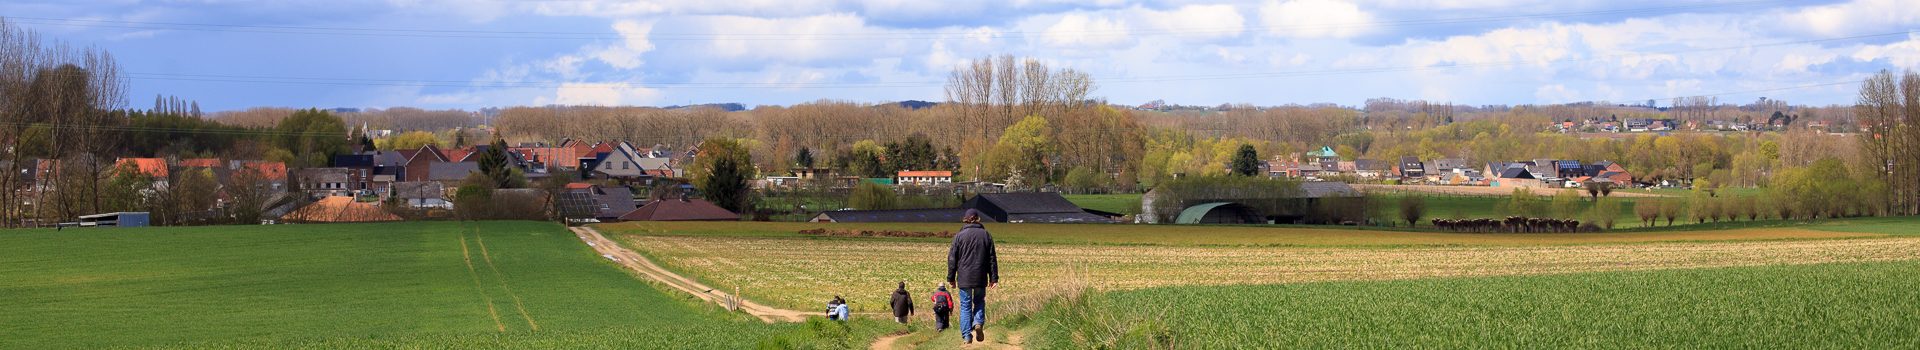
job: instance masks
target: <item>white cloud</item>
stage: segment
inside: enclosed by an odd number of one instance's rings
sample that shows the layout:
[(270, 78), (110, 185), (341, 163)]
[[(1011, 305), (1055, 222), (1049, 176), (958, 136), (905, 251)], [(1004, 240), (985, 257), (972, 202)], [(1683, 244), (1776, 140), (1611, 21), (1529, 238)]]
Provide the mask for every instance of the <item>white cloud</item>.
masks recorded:
[(1062, 16), (1039, 35), (1040, 42), (1053, 47), (1086, 49), (1105, 48), (1114, 48), (1133, 42), (1128, 28), (1122, 21), (1104, 16), (1075, 13)]
[(642, 22), (627, 20), (615, 22), (613, 28), (623, 37), (622, 44), (610, 46), (597, 50), (593, 53), (594, 57), (603, 62), (618, 69), (629, 70), (637, 68), (642, 64), (641, 55), (656, 48), (651, 42), (649, 36), (653, 26), (652, 22)]
[(1292, 0), (1284, 2), (1270, 0), (1259, 8), (1261, 22), (1270, 35), (1282, 37), (1305, 38), (1348, 38), (1364, 34), (1369, 31), (1368, 25), (1374, 21), (1372, 14), (1362, 10), (1355, 3), (1333, 0)]
[(1857, 0), (1845, 3), (1808, 7), (1789, 11), (1779, 16), (1785, 28), (1793, 28), (1823, 36), (1835, 36), (1865, 34), (1875, 32), (1884, 32), (1889, 28), (1908, 27), (1920, 23), (1920, 6), (1916, 6), (1911, 0)]
[(1558, 103), (1582, 101), (1583, 97), (1576, 91), (1561, 84), (1553, 84), (1541, 86), (1535, 90), (1534, 95), (1535, 99), (1543, 102), (1552, 103)]
[(1910, 35), (1907, 40), (1885, 45), (1869, 45), (1861, 47), (1850, 55), (1854, 60), (1866, 62), (1876, 60), (1885, 59), (1897, 67), (1904, 69), (1920, 69), (1920, 35)]
[(548, 104), (571, 105), (615, 106), (628, 105), (642, 105), (657, 102), (661, 93), (655, 89), (637, 86), (627, 83), (565, 83), (555, 89), (552, 97), (537, 97), (531, 103), (535, 105), (544, 105)]
[(1233, 5), (1194, 5), (1184, 6), (1172, 11), (1145, 11), (1140, 16), (1160, 30), (1182, 38), (1199, 40), (1238, 37), (1245, 29), (1245, 19)]

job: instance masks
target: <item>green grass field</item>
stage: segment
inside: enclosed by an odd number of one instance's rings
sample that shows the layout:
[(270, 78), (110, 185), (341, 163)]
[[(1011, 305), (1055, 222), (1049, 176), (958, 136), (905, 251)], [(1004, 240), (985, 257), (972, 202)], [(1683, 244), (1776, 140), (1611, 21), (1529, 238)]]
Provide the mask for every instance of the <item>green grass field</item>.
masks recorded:
[(1126, 214), (1138, 214), (1141, 210), (1141, 194), (1070, 194), (1063, 196), (1071, 202), (1083, 208)]
[(1920, 261), (1888, 262), (1498, 277), (1215, 287), (1174, 287), (1094, 294), (1076, 301), (1057, 303), (1035, 318), (1041, 330), (1029, 343), (1048, 348), (1389, 348), (1920, 348), (1920, 285)]
[(885, 329), (870, 324), (770, 325), (660, 291), (600, 257), (557, 224), (532, 222), (412, 223), (0, 231), (0, 282), (0, 316), (0, 348), (204, 347), (297, 348), (427, 347), (432, 348), (751, 348), (764, 341), (785, 342), (781, 347), (859, 347)]

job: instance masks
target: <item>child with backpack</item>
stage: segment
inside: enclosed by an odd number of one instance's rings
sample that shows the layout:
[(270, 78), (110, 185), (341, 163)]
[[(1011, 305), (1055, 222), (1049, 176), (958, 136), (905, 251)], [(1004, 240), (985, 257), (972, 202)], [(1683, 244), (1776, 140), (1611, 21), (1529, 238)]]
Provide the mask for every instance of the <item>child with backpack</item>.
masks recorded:
[(942, 332), (949, 327), (949, 317), (952, 310), (953, 300), (950, 294), (948, 293), (946, 284), (942, 283), (938, 288), (936, 292), (932, 294), (933, 310), (936, 315), (937, 331)]

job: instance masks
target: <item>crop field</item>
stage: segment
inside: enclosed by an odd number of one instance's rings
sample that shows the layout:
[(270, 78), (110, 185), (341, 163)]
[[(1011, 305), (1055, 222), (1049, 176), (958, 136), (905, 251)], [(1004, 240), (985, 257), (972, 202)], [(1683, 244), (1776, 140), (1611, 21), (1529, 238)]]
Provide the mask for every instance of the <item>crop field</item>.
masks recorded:
[[(1528, 234), (1468, 234), (1414, 231), (1370, 230), (1336, 226), (1252, 226), (1018, 224), (993, 223), (988, 226), (997, 242), (1025, 244), (1229, 246), (1415, 247), (1420, 246), (1512, 246), (1655, 242), (1848, 238), (1882, 236), (1884, 232), (1845, 232), (1846, 225), (1825, 225), (1820, 229), (1804, 228), (1797, 224), (1780, 226), (1716, 230), (1685, 230), (1683, 226), (1655, 231), (1624, 231), (1578, 234), (1550, 233)], [(797, 234), (801, 230), (824, 228), (843, 230), (892, 230), (925, 232), (958, 231), (959, 223), (804, 223), (782, 222), (625, 222), (594, 226), (607, 234), (827, 239)], [(916, 239), (902, 238), (896, 240), (910, 242), (948, 242), (939, 238)], [(1901, 219), (1919, 225), (1920, 220)]]
[[(687, 301), (688, 297), (664, 293), (602, 259), (557, 224), (530, 222), (422, 223), (409, 223), (0, 231), (0, 310), (0, 348), (207, 347), (272, 348), (750, 348), (767, 339), (819, 340), (812, 333), (828, 328), (769, 324)], [(862, 346), (875, 332), (840, 327), (843, 336)]]
[(1253, 286), (1175, 287), (1101, 293), (1055, 304), (1035, 318), (1040, 331), (1025, 339), (1034, 348), (1199, 348), (1204, 349), (1281, 348), (1801, 348), (1906, 349), (1920, 347), (1920, 278), (1920, 261), (1909, 261), (1522, 276), (1455, 278), (1368, 282), (1334, 282)]
[[(1785, 228), (1695, 232), (1727, 236), (1785, 234), (1763, 241), (1679, 242), (1622, 244), (1516, 245), (1509, 241), (1483, 246), (1398, 246), (1357, 247), (1076, 244), (1025, 243), (1007, 239), (999, 247), (1004, 277), (1001, 295), (1017, 297), (1045, 292), (1064, 279), (1078, 279), (1097, 289), (1119, 290), (1186, 285), (1242, 285), (1347, 280), (1382, 280), (1471, 276), (1519, 275), (1842, 262), (1920, 260), (1920, 238), (1815, 239), (1786, 239), (1793, 236), (1824, 237), (1832, 232)], [(897, 282), (906, 281), (917, 291), (929, 291), (944, 277), (946, 242), (938, 240), (877, 238), (820, 238), (676, 233), (669, 230), (648, 234), (618, 235), (627, 244), (671, 268), (717, 286), (743, 286), (745, 297), (781, 307), (810, 310), (836, 294), (848, 298), (857, 310), (883, 310), (885, 297)], [(1161, 226), (1082, 226), (1079, 231), (1106, 231), (1108, 227), (1167, 228)], [(1456, 239), (1502, 239), (1501, 235), (1454, 234)], [(1419, 243), (1423, 236), (1398, 236)], [(1363, 230), (1319, 234), (1361, 234)], [(1379, 232), (1389, 238), (1401, 232)]]

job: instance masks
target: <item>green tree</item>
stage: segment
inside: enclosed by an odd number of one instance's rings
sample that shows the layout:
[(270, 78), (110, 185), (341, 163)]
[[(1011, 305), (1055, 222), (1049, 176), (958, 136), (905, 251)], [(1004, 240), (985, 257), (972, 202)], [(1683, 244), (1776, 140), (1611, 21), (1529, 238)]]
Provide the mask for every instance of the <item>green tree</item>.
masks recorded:
[(385, 143), (388, 150), (410, 150), (417, 149), (430, 144), (438, 146), (440, 141), (437, 136), (430, 132), (422, 131), (412, 131), (388, 137)]
[(1587, 223), (1608, 229), (1613, 229), (1620, 213), (1620, 207), (1619, 200), (1608, 198), (1604, 199), (1596, 199), (1592, 206), (1588, 210), (1585, 220)]
[(1043, 184), (1048, 177), (1047, 161), (1054, 155), (1057, 149), (1047, 119), (1037, 116), (1029, 116), (1007, 128), (989, 153), (983, 178), (991, 180), (1006, 180), (1012, 183), (1035, 185)]
[(1234, 174), (1244, 176), (1255, 176), (1258, 172), (1259, 158), (1256, 150), (1253, 145), (1247, 144), (1242, 144), (1239, 148), (1231, 165)]
[(511, 164), (507, 151), (507, 147), (503, 139), (496, 137), (492, 144), (479, 154), (477, 159), (478, 169), (488, 180), (494, 188), (518, 188), (526, 186), (526, 180), (523, 172)]
[(893, 190), (883, 185), (862, 180), (851, 192), (847, 202), (849, 207), (859, 210), (886, 210), (898, 208), (898, 198)]
[(723, 138), (713, 138), (705, 141), (698, 148), (698, 155), (691, 169), (695, 187), (700, 189), (708, 200), (721, 207), (737, 213), (743, 213), (752, 208), (748, 181), (755, 176), (750, 150), (738, 140)]
[(1547, 209), (1545, 204), (1529, 188), (1516, 188), (1511, 194), (1507, 203), (1507, 215), (1511, 216), (1532, 217), (1540, 217), (1547, 214)]
[(849, 173), (855, 176), (874, 178), (889, 177), (891, 170), (885, 159), (887, 150), (878, 143), (871, 140), (862, 140), (854, 144), (844, 158), (845, 165)]
[(1417, 227), (1419, 221), (1426, 215), (1427, 207), (1425, 196), (1410, 195), (1401, 198), (1399, 202), (1400, 208), (1400, 219), (1404, 220), (1409, 223), (1409, 227)]
[(810, 149), (802, 146), (797, 152), (795, 156), (795, 164), (804, 169), (809, 169), (813, 168), (815, 161), (814, 157)]
[(1574, 219), (1579, 213), (1580, 194), (1573, 190), (1560, 190), (1554, 195), (1551, 201), (1551, 211), (1554, 218), (1563, 219)]
[(1098, 184), (1097, 180), (1098, 176), (1091, 168), (1084, 166), (1078, 166), (1070, 170), (1060, 183), (1066, 189), (1068, 193), (1082, 194), (1091, 192)]
[(331, 155), (346, 152), (349, 143), (346, 126), (340, 118), (327, 112), (316, 109), (300, 110), (279, 122), (274, 131), (279, 137), (279, 146), (292, 152), (294, 156), (290, 165), (297, 167), (310, 167), (325, 166)]

